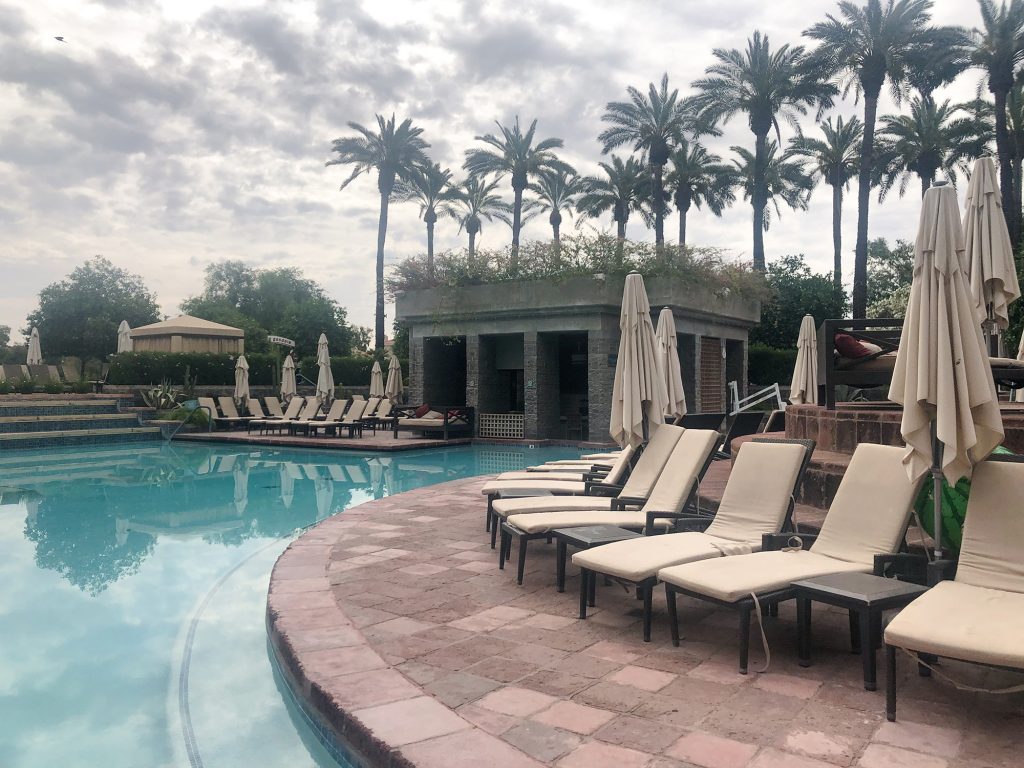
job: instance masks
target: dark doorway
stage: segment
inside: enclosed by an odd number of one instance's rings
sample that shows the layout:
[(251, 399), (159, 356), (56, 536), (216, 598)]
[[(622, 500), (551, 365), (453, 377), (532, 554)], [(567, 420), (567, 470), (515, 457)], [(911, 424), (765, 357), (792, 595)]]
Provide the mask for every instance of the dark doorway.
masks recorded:
[(423, 385), (424, 401), (433, 406), (464, 406), (466, 402), (466, 341), (464, 335), (455, 337), (429, 337), (424, 339), (423, 358)]

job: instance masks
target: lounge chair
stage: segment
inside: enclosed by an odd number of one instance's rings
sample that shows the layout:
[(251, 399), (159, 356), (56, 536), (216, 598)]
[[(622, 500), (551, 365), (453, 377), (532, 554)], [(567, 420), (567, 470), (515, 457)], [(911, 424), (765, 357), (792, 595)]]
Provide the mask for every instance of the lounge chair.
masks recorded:
[(519, 544), (517, 582), (522, 585), (528, 541), (539, 538), (548, 538), (552, 530), (597, 525), (610, 525), (635, 530), (651, 530), (672, 525), (672, 519), (691, 506), (696, 499), (700, 481), (711, 462), (721, 434), (711, 430), (689, 430), (683, 431), (646, 502), (639, 510), (617, 508), (625, 505), (616, 505), (610, 510), (567, 511), (510, 515), (501, 526), (501, 546), (499, 550), (499, 566), (503, 567), (510, 554), (513, 538)]
[(762, 432), (764, 433), (781, 432), (785, 431), (786, 425), (785, 410), (779, 410), (778, 409), (770, 412)]
[(230, 423), (241, 424), (245, 424), (257, 417), (254, 416), (241, 416), (237, 410), (233, 398), (229, 396), (218, 396), (217, 402), (224, 417), (224, 420)]
[(309, 425), (310, 432), (314, 434), (321, 429), (328, 433), (337, 434), (341, 428), (348, 428), (350, 438), (357, 431), (361, 433), (362, 425), (361, 419), (368, 401), (354, 399), (344, 416), (334, 421), (326, 420), (319, 422), (314, 422)]
[(299, 430), (304, 431), (308, 436), (314, 430), (315, 426), (320, 425), (336, 423), (341, 419), (347, 405), (347, 401), (342, 399), (336, 399), (332, 404), (326, 415), (322, 418), (316, 418), (309, 420), (298, 420), (289, 425), (290, 431), (294, 432)]
[(296, 418), (289, 420), (275, 420), (268, 424), (266, 428), (273, 429), (287, 429), (290, 434), (295, 434), (296, 426), (299, 425), (305, 426), (314, 421), (320, 413), (322, 401), (317, 395), (306, 399), (305, 403), (300, 413)]
[(200, 407), (206, 411), (213, 424), (219, 426), (222, 424), (229, 425), (233, 423), (231, 419), (223, 417), (218, 409), (214, 398), (210, 397), (198, 397), (197, 401)]
[(252, 418), (247, 419), (246, 424), (247, 432), (251, 433), (254, 422), (267, 420), (267, 416), (262, 407), (258, 399), (250, 397), (247, 402), (247, 407), (249, 414)]
[[(253, 420), (251, 423), (253, 427), (259, 427), (262, 434), (269, 429), (282, 429), (286, 428), (288, 423), (298, 417), (304, 403), (304, 398), (301, 396), (294, 396), (289, 402), (287, 408), (284, 412), (282, 418), (272, 418), (264, 420)], [(268, 410), (270, 407), (270, 403), (268, 398)]]
[[(994, 455), (976, 467), (973, 473), (959, 560), (953, 580), (942, 580), (896, 615), (885, 630), (887, 662), (887, 719), (894, 722), (896, 706), (896, 651), (902, 648), (929, 660), (941, 657), (1003, 669), (1024, 670), (1024, 572), (1021, 553), (1024, 549), (1024, 518), (1019, 511), (1024, 492), (1024, 456)], [(932, 575), (949, 576), (953, 562), (940, 561), (930, 564)], [(931, 670), (922, 666), (919, 671), (925, 676)]]
[(492, 533), (492, 549), (500, 522), (510, 515), (565, 511), (584, 511), (622, 509), (629, 507), (639, 508), (646, 502), (684, 429), (670, 425), (664, 425), (657, 429), (633, 467), (625, 484), (618, 489), (608, 483), (590, 483), (590, 492), (579, 495), (557, 495), (552, 491), (543, 492), (539, 495), (518, 497), (512, 491), (509, 497), (489, 498), (486, 526)]
[(719, 431), (726, 417), (725, 412), (708, 412), (706, 413), (688, 413), (677, 419), (676, 424), (687, 429), (710, 429)]
[(25, 381), (31, 378), (29, 374), (27, 366), (16, 364), (3, 364), (2, 369), (5, 380), (11, 382)]
[(762, 535), (778, 533), (790, 525), (797, 490), (814, 448), (813, 441), (756, 439), (744, 445), (735, 459), (725, 490), (714, 517), (697, 515), (676, 519), (675, 528), (686, 527), (686, 531), (617, 542), (573, 554), (572, 562), (581, 568), (580, 619), (585, 618), (591, 581), (599, 574), (637, 589), (644, 601), (643, 628), (645, 642), (650, 640), (652, 594), (659, 570), (684, 563), (720, 557), (728, 553), (760, 551)]
[(473, 435), (475, 408), (460, 406), (446, 406), (439, 410), (429, 410), (419, 417), (415, 416), (415, 408), (401, 408), (392, 420), (393, 438), (397, 439), (400, 430), (417, 431), (423, 436), (440, 434), (441, 438), (447, 441), (452, 434)]
[(732, 441), (737, 438), (757, 433), (761, 423), (764, 419), (764, 413), (759, 411), (745, 411), (734, 414), (729, 422), (729, 426), (720, 448), (716, 453), (716, 459), (728, 459), (732, 457), (731, 450)]
[(368, 410), (364, 412), (362, 419), (364, 425), (370, 427), (376, 433), (377, 428), (387, 426), (391, 420), (391, 413), (393, 409), (393, 404), (390, 399), (385, 398), (380, 401), (375, 412), (371, 414)]
[(268, 417), (282, 419), (284, 418), (284, 413), (279, 398), (275, 396), (269, 396), (264, 399), (264, 401)]
[(858, 446), (842, 479), (819, 534), (799, 534), (800, 545), (810, 549), (790, 546), (792, 535), (764, 536), (762, 544), (763, 551), (674, 566), (660, 570), (656, 576), (665, 586), (673, 645), (680, 645), (675, 596), (679, 593), (738, 610), (740, 617), (739, 672), (746, 675), (749, 649), (749, 623), (755, 600), (770, 607), (793, 597), (792, 582), (834, 573), (855, 572), (871, 573), (875, 567), (876, 556), (893, 554), (903, 541), (911, 513), (921, 482), (910, 483), (902, 461), (905, 448), (863, 443)]

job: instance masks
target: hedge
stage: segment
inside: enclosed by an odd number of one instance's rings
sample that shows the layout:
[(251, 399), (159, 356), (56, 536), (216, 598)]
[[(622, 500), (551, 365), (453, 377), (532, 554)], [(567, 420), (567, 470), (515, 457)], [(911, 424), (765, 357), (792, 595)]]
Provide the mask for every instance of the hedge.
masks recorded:
[(779, 349), (756, 343), (750, 345), (748, 352), (748, 380), (752, 383), (766, 386), (777, 383), (786, 387), (791, 383), (797, 355), (797, 349)]
[[(112, 355), (108, 380), (110, 384), (131, 385), (157, 384), (166, 379), (176, 386), (184, 382), (186, 366), (198, 385), (213, 386), (234, 385), (235, 357), (226, 354), (137, 352)], [(332, 371), (337, 385), (352, 386), (369, 386), (373, 358), (368, 356), (338, 356), (331, 358)], [(273, 369), (277, 357), (272, 353), (245, 354), (250, 370), (250, 385), (274, 385)], [(318, 377), (315, 357), (306, 357), (299, 361), (297, 369), (314, 383)], [(403, 364), (403, 371), (407, 371), (407, 364)]]

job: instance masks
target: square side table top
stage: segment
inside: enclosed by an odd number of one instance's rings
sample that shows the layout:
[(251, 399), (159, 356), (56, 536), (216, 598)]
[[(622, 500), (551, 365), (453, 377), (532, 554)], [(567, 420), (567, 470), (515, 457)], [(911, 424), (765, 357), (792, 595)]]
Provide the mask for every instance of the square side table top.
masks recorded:
[(609, 525), (596, 525), (573, 528), (557, 529), (552, 531), (553, 536), (574, 546), (582, 548), (587, 548), (643, 536), (643, 534), (631, 531), (620, 527)]
[(927, 587), (890, 578), (884, 578), (870, 574), (853, 572), (849, 573), (832, 574), (796, 581), (792, 585), (798, 592), (815, 599), (837, 598), (862, 604), (866, 607), (887, 603), (907, 603), (927, 591)]

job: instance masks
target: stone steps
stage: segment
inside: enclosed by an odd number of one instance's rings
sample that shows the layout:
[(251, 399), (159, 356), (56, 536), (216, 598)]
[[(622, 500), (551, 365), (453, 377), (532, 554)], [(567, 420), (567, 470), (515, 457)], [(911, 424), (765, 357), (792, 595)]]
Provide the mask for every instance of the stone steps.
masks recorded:
[(0, 417), (45, 416), (62, 415), (115, 414), (119, 412), (117, 400), (60, 400), (8, 399), (0, 399)]
[(72, 431), (78, 429), (105, 429), (124, 428), (138, 426), (138, 417), (134, 414), (100, 413), (96, 414), (67, 414), (40, 416), (18, 416), (8, 417), (0, 416), (0, 436), (12, 433), (62, 431)]
[(82, 445), (125, 443), (160, 439), (162, 434), (160, 427), (136, 427), (126, 428), (56, 430), (45, 432), (0, 433), (0, 451), (13, 449), (42, 448)]

